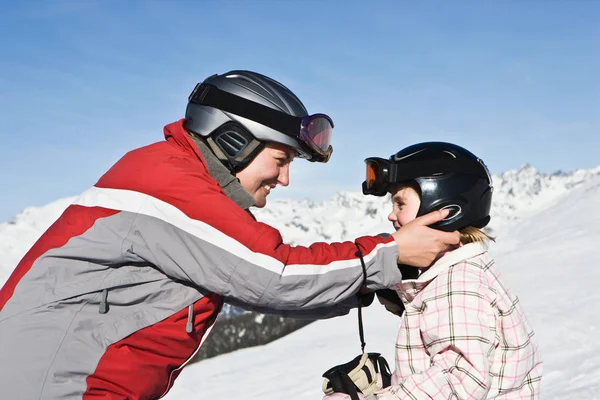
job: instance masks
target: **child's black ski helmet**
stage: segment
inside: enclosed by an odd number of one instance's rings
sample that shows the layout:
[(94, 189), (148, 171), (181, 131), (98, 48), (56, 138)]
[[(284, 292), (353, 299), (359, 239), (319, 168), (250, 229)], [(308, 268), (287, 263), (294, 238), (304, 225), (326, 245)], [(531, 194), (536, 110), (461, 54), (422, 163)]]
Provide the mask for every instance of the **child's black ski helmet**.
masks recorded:
[(412, 180), (417, 184), (420, 190), (421, 203), (417, 216), (423, 215), (435, 210), (450, 209), (449, 217), (432, 226), (440, 230), (451, 231), (468, 226), (483, 228), (489, 223), (493, 188), (491, 176), (484, 162), (466, 149), (454, 144), (442, 142), (425, 142), (410, 146), (391, 156), (388, 160), (380, 158), (366, 158), (367, 178), (363, 185), (363, 194), (382, 196), (393, 190), (394, 184)]

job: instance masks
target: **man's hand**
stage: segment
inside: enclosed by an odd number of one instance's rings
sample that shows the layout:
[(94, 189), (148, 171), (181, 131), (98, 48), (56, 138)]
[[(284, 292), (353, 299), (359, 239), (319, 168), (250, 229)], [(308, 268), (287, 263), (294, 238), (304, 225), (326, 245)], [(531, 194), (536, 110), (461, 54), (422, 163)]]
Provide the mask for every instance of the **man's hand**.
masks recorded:
[(459, 243), (461, 234), (457, 231), (451, 232), (445, 232), (427, 227), (447, 217), (449, 210), (443, 210), (441, 211), (435, 211), (419, 217), (403, 226), (397, 231), (392, 234), (396, 242), (399, 252), (398, 263), (418, 267), (428, 267), (445, 252), (454, 249)]

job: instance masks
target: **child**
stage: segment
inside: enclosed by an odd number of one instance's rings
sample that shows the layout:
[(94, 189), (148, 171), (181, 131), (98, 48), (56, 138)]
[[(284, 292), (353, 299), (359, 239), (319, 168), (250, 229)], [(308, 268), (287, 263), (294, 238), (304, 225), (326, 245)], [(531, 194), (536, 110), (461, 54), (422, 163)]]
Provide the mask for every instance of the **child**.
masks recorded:
[[(488, 242), (493, 239), (481, 230), (488, 222), (493, 188), (490, 175), (483, 162), (464, 148), (448, 143), (428, 142), (403, 149), (388, 160), (377, 158), (367, 158), (367, 178), (363, 185), (363, 193), (380, 196), (391, 193), (392, 211), (388, 217), (396, 230), (417, 217), (434, 210), (447, 208), (451, 210), (448, 217), (435, 226), (443, 231), (461, 231), (461, 242), (458, 248), (443, 255), (428, 268), (417, 270), (416, 277), (406, 279), (394, 289), (401, 300), (395, 313), (402, 314), (396, 346), (396, 368), (389, 386), (366, 398), (380, 400), (419, 399), (535, 399), (539, 397), (542, 368), (537, 345), (533, 339), (533, 333), (517, 299), (502, 282), (487, 249)], [(394, 313), (394, 299), (387, 296), (379, 300)]]

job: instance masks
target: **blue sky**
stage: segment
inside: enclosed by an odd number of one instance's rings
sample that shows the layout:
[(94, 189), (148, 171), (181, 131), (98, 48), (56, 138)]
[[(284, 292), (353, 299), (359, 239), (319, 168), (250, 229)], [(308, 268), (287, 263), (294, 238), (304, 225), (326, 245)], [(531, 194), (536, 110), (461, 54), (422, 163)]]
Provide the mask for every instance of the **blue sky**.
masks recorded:
[(58, 198), (75, 195), (94, 184), (102, 173), (128, 150), (163, 139), (162, 126), (183, 116), (188, 95), (195, 84), (209, 75), (235, 69), (251, 69), (281, 81), (302, 99), (310, 113), (327, 112), (335, 121), (333, 158), (327, 165), (294, 161), (289, 188), (277, 188), (270, 197), (327, 199), (339, 190), (359, 190), (364, 174), (364, 157), (387, 156), (410, 144), (430, 140), (450, 141), (465, 146), (485, 160), (494, 174), (529, 163), (544, 173), (600, 165), (600, 2), (583, 0), (565, 1), (438, 1), (434, 2), (284, 1), (78, 1), (2, 1), (0, 12), (0, 221), (8, 221), (26, 206), (43, 205)]

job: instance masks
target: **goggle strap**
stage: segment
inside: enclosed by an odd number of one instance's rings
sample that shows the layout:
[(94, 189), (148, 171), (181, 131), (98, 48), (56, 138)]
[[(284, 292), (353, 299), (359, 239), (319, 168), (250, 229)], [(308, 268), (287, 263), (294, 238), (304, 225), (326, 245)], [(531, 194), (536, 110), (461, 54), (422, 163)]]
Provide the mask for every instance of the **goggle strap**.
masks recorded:
[(434, 160), (405, 162), (398, 164), (391, 161), (388, 179), (390, 183), (395, 183), (411, 179), (428, 176), (434, 176), (438, 174), (454, 172), (466, 173), (480, 175), (487, 178), (487, 175), (484, 175), (480, 165), (473, 162), (472, 160), (463, 158), (442, 158)]
[(216, 108), (256, 122), (283, 133), (294, 138), (298, 138), (300, 130), (301, 118), (289, 115), (271, 108), (244, 98), (222, 90), (213, 85), (202, 83), (197, 85), (193, 92), (189, 96), (188, 100), (193, 103)]

